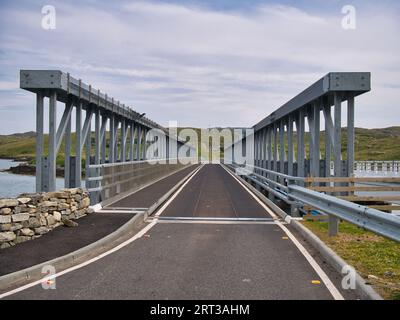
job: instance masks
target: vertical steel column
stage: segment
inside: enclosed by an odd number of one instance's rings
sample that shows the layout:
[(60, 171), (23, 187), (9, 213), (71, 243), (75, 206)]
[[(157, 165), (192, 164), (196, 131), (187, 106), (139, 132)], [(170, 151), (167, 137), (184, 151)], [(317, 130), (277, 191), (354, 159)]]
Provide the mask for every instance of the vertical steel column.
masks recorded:
[[(85, 175), (86, 185), (85, 183), (86, 188), (92, 187), (88, 179), (90, 177), (89, 166), (91, 163), (91, 122), (89, 122), (88, 125), (88, 132), (86, 136), (85, 144), (86, 148), (85, 163)], [(89, 105), (86, 110), (86, 113), (91, 112)]]
[(143, 131), (143, 140), (142, 155), (142, 159), (144, 160), (146, 159), (147, 145), (147, 138), (146, 138), (148, 130), (144, 126)]
[(122, 133), (121, 146), (121, 162), (125, 162), (126, 160), (126, 122), (125, 118), (121, 120), (121, 129)]
[[(339, 93), (335, 91), (334, 96), (334, 144), (333, 148), (334, 152), (334, 176), (339, 178), (342, 174), (341, 169), (341, 98)], [(329, 225), (329, 235), (332, 236), (336, 235), (338, 232), (338, 227), (339, 219), (333, 215), (329, 215), (328, 223)], [(335, 186), (340, 186), (340, 183), (335, 183)]]
[[(262, 168), (266, 169), (267, 167), (267, 162), (266, 164), (267, 158), (267, 128), (263, 128), (262, 131), (262, 165), (261, 163)], [(262, 174), (265, 176), (265, 173)]]
[(273, 166), (273, 171), (278, 171), (277, 163), (278, 161), (278, 143), (277, 126), (275, 121), (273, 124), (273, 138), (274, 144), (273, 157), (274, 161)]
[(136, 153), (136, 160), (141, 160), (140, 157), (141, 153), (140, 155), (141, 143), (142, 129), (140, 124), (138, 124), (137, 131), (137, 136)]
[(354, 97), (348, 97), (347, 106), (347, 172), (349, 177), (353, 176), (354, 172), (354, 142), (355, 138), (354, 127)]
[(134, 132), (135, 128), (134, 126), (134, 122), (131, 122), (129, 132), (130, 136), (129, 143), (129, 161), (133, 161), (134, 159)]
[(267, 128), (267, 146), (268, 160), (268, 164), (267, 169), (269, 170), (273, 170), (273, 166), (272, 149), (272, 127), (270, 126), (268, 127)]
[(49, 155), (48, 159), (49, 161), (49, 180), (48, 191), (56, 191), (56, 132), (57, 126), (56, 122), (57, 118), (57, 93), (55, 90), (50, 92), (49, 103), (49, 147), (48, 145)]
[[(65, 136), (64, 155), (64, 187), (66, 188), (70, 188), (70, 166), (71, 160), (70, 162), (71, 154), (71, 116), (70, 116), (67, 121), (65, 132)], [(67, 104), (71, 104), (71, 109), (72, 107), (72, 98), (68, 98), (67, 103)]]
[(306, 176), (307, 174), (308, 176), (313, 174), (314, 153), (314, 145), (315, 135), (314, 137), (315, 132), (314, 127), (315, 129), (314, 122), (314, 111), (313, 104), (312, 106), (307, 108), (307, 118), (309, 129), (309, 172), (306, 172)]
[(320, 106), (319, 101), (313, 104), (313, 138), (314, 136), (313, 143), (313, 152), (312, 159), (313, 159), (312, 163), (313, 167), (311, 171), (312, 172), (312, 176), (317, 177), (321, 176), (320, 175)]
[(101, 143), (100, 138), (100, 111), (97, 109), (96, 108), (95, 115), (95, 164), (99, 164), (100, 162), (100, 147)]
[(115, 116), (114, 119), (114, 162), (118, 162), (118, 144), (119, 138), (118, 140), (119, 126), (119, 121), (118, 117)]
[(283, 119), (281, 119), (279, 125), (279, 146), (280, 144), (279, 152), (279, 159), (280, 165), (279, 172), (284, 173), (285, 161), (285, 124)]
[(331, 163), (333, 139), (333, 125), (331, 113), (331, 106), (327, 105), (325, 105), (323, 111), (324, 109), (325, 127), (325, 176), (330, 178), (331, 174)]
[(101, 161), (103, 164), (106, 163), (107, 153), (106, 155), (107, 147), (106, 141), (107, 129), (107, 125), (108, 117), (106, 113), (105, 113), (103, 114), (102, 115), (102, 123), (101, 141)]
[(294, 152), (293, 139), (293, 115), (291, 114), (289, 114), (288, 119), (287, 136), (288, 134), (288, 153), (287, 151), (288, 157), (288, 175), (293, 175), (293, 161), (294, 155), (293, 157)]
[(305, 123), (304, 110), (302, 107), (298, 112), (298, 117), (296, 126), (297, 134), (297, 144), (298, 148), (297, 153), (297, 176), (302, 177), (304, 177), (305, 173), (305, 166), (304, 168), (305, 160)]
[(75, 156), (76, 154), (75, 161), (75, 183), (74, 187), (80, 187), (81, 185), (81, 169), (82, 171), (81, 164), (81, 154), (82, 146), (81, 148), (82, 138), (82, 103), (83, 102), (79, 101), (76, 106), (76, 135)]
[(115, 161), (115, 148), (116, 150), (115, 143), (115, 115), (116, 114), (112, 113), (110, 119), (110, 133), (109, 152), (109, 158), (108, 156), (109, 163), (114, 163)]
[(44, 128), (44, 99), (43, 92), (39, 91), (36, 95), (36, 192), (40, 192), (44, 190), (42, 190), (42, 180), (43, 176), (42, 167), (43, 145), (44, 141), (44, 134), (43, 136)]

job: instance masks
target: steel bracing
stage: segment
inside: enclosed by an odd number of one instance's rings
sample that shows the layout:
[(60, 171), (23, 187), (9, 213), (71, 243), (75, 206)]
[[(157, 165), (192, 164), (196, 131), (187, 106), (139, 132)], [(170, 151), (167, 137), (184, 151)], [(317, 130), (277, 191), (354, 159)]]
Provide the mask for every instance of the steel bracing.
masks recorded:
[[(89, 85), (59, 70), (20, 70), (20, 88), (36, 93), (36, 129), (37, 133), (36, 148), (36, 188), (38, 192), (56, 190), (57, 155), (64, 139), (65, 167), (64, 177), (65, 181), (65, 187), (78, 187), (82, 186), (83, 162), (83, 155), (85, 155), (85, 162), (86, 176), (89, 176), (90, 165), (97, 165), (107, 163), (115, 163), (145, 160), (147, 149), (150, 143), (154, 141), (154, 135), (149, 131), (156, 128), (160, 133), (161, 145), (158, 156), (166, 158), (170, 153), (177, 154), (175, 150), (168, 150), (172, 147), (177, 149), (184, 144), (175, 136), (169, 137), (166, 129), (138, 112), (103, 93)], [(48, 116), (49, 126), (48, 141), (45, 137), (44, 128), (45, 110), (44, 99), (48, 97)], [(72, 114), (75, 115), (75, 138), (72, 142)], [(64, 105), (62, 116), (59, 124), (57, 126), (57, 114), (62, 106)], [(91, 182), (87, 180), (87, 187), (94, 187)]]

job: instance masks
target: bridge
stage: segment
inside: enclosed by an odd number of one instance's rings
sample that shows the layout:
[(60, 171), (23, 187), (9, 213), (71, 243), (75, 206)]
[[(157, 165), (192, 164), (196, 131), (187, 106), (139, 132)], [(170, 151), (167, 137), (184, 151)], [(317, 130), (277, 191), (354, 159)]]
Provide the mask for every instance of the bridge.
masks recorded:
[[(207, 135), (207, 156), (201, 153), (199, 141), (173, 127), (165, 128), (140, 113), (63, 72), (52, 70), (21, 70), (21, 87), (36, 94), (37, 122), (36, 179), (38, 192), (55, 190), (57, 154), (64, 140), (65, 188), (82, 186), (83, 172), (95, 214), (89, 219), (103, 219), (105, 228), (111, 228), (116, 218), (127, 223), (115, 231), (119, 236), (92, 248), (84, 254), (76, 253), (68, 264), (59, 257), (71, 255), (70, 249), (59, 245), (66, 242), (59, 231), (51, 245), (42, 240), (44, 250), (34, 263), (41, 267), (51, 260), (57, 270), (48, 280), (56, 279), (58, 290), (43, 290), (39, 269), (16, 263), (14, 258), (9, 258), (9, 269), (3, 280), (23, 270), (29, 279), (0, 292), (0, 297), (10, 299), (103, 299), (372, 299), (380, 297), (357, 275), (357, 290), (345, 290), (342, 285), (342, 270), (347, 264), (300, 224), (301, 217), (311, 211), (328, 217), (330, 235), (338, 234), (338, 221), (343, 220), (393, 240), (400, 241), (400, 218), (391, 212), (360, 204), (355, 185), (370, 183), (370, 178), (354, 178), (354, 168), (360, 168), (354, 161), (354, 118), (355, 98), (370, 91), (370, 72), (334, 72), (326, 75), (252, 127), (246, 128), (224, 128), (210, 146)], [(44, 101), (49, 101), (48, 113), (49, 124), (48, 145), (44, 148)], [(386, 177), (385, 183), (399, 183), (399, 177)], [(37, 251), (39, 239), (25, 245)], [(71, 122), (75, 120), (76, 136), (72, 139)], [(58, 125), (57, 114), (60, 107), (65, 107)], [(214, 150), (221, 151), (219, 161), (214, 160)], [(345, 110), (347, 118), (345, 129), (341, 117)], [(343, 147), (342, 131), (346, 130), (346, 141)], [(15, 256), (24, 252), (16, 246)], [(222, 136), (224, 147), (218, 148)], [(396, 184), (391, 190), (400, 191)]]

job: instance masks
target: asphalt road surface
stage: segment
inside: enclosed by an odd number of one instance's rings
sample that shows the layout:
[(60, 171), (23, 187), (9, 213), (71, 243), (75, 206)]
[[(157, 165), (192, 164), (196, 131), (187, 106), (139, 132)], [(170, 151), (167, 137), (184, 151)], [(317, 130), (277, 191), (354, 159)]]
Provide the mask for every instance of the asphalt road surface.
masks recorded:
[(6, 297), (8, 299), (200, 299), (327, 299), (340, 298), (335, 291), (338, 286), (338, 279), (332, 280), (335, 284), (330, 290), (324, 283), (326, 277), (332, 276), (327, 271), (322, 278), (280, 225), (271, 219), (263, 221), (249, 222), (242, 221), (186, 220), (191, 217), (202, 218), (227, 218), (248, 217), (271, 218), (267, 211), (232, 177), (219, 165), (204, 165), (162, 211), (160, 217), (185, 217), (185, 219), (159, 220), (155, 219), (148, 224), (139, 237), (119, 250), (83, 267), (64, 274), (56, 278), (56, 289), (45, 289), (39, 284)]

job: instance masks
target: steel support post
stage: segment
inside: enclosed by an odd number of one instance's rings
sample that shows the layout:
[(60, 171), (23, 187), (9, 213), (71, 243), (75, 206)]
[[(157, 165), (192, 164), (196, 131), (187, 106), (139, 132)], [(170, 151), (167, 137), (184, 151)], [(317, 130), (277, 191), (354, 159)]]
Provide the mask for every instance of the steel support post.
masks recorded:
[(354, 127), (354, 97), (350, 96), (352, 97), (348, 97), (347, 106), (347, 170), (348, 176), (353, 176), (354, 170), (354, 142), (355, 138)]
[(327, 105), (325, 105), (323, 109), (324, 113), (325, 125), (325, 174), (326, 178), (331, 176), (331, 162), (332, 154), (333, 136), (333, 125), (331, 113), (331, 106)]
[[(339, 93), (335, 91), (334, 96), (334, 144), (333, 148), (334, 152), (334, 176), (339, 178), (342, 174), (341, 169), (341, 98)], [(329, 221), (328, 219), (329, 229), (329, 235), (332, 236), (337, 235), (338, 229), (339, 219), (333, 215), (329, 215)], [(339, 186), (341, 184), (335, 183), (335, 186)]]
[(142, 130), (141, 125), (138, 125), (137, 128), (137, 136), (136, 153), (136, 160), (141, 160), (140, 158), (141, 142)]
[(116, 123), (114, 114), (111, 114), (110, 121), (110, 134), (109, 151), (109, 155), (108, 157), (109, 163), (114, 163), (115, 161), (115, 148), (116, 150), (115, 141), (116, 140), (115, 133), (116, 133), (115, 128)]
[(306, 172), (306, 175), (312, 175), (313, 171), (313, 166), (314, 146), (314, 139), (315, 141), (314, 132), (314, 116), (313, 107), (307, 109), (307, 118), (309, 130), (309, 154), (308, 156), (310, 164), (309, 167), (309, 172)]
[[(71, 125), (71, 118), (70, 116), (67, 120), (65, 131), (65, 135), (64, 154), (64, 186), (65, 188), (69, 188), (71, 187), (70, 178), (70, 169), (71, 149), (71, 130), (72, 132)], [(73, 106), (72, 102), (69, 98), (67, 102), (71, 104), (71, 109)]]
[(320, 106), (319, 101), (313, 105), (313, 120), (314, 124), (313, 129), (313, 154), (312, 159), (313, 157), (312, 166), (313, 164), (312, 172), (312, 176), (317, 177), (321, 176), (320, 175)]
[[(263, 169), (267, 168), (267, 162), (266, 164), (267, 158), (267, 130), (265, 127), (262, 131), (262, 165), (261, 165)], [(263, 172), (264, 177), (265, 176), (265, 172)]]
[(130, 135), (129, 142), (129, 161), (133, 161), (134, 159), (134, 137), (135, 129), (134, 122), (131, 122), (129, 130), (129, 137)]
[(56, 124), (57, 118), (57, 91), (51, 91), (49, 99), (49, 144), (48, 146), (49, 154), (48, 158), (49, 162), (49, 179), (48, 190), (44, 191), (55, 191), (56, 189), (56, 136), (57, 122)]
[(274, 145), (273, 156), (274, 163), (273, 164), (273, 171), (278, 171), (278, 142), (277, 127), (276, 122), (274, 122), (273, 127), (273, 141)]
[(299, 110), (298, 115), (296, 126), (297, 134), (297, 144), (298, 148), (297, 153), (297, 176), (302, 177), (304, 177), (305, 173), (305, 167), (304, 169), (305, 161), (305, 125), (304, 110), (303, 108)]
[(293, 162), (294, 155), (293, 157), (294, 152), (293, 139), (293, 115), (291, 114), (289, 114), (288, 119), (287, 136), (288, 134), (288, 143), (287, 148), (288, 146), (288, 153), (287, 151), (288, 157), (288, 175), (293, 175)]
[(143, 142), (142, 153), (142, 157), (140, 157), (144, 160), (146, 159), (147, 145), (147, 136), (146, 138), (147, 134), (147, 128), (143, 128)]
[(121, 121), (121, 135), (122, 133), (121, 142), (121, 162), (125, 162), (126, 160), (126, 125), (126, 121), (127, 120), (123, 119)]
[[(86, 188), (90, 188), (91, 186), (91, 184), (88, 179), (90, 177), (89, 166), (91, 163), (91, 122), (89, 122), (88, 132), (86, 136), (85, 144), (86, 148), (85, 163), (85, 175), (86, 185), (85, 183)], [(91, 112), (88, 106), (88, 110), (87, 108), (86, 112)]]
[(279, 172), (284, 173), (285, 163), (285, 125), (284, 120), (281, 120), (279, 126), (279, 159), (280, 165)]
[(101, 147), (101, 163), (106, 163), (107, 157), (107, 142), (106, 144), (107, 127), (108, 117), (106, 113), (103, 113), (102, 116), (101, 137), (100, 135)]
[(268, 165), (267, 169), (270, 170), (274, 169), (273, 168), (272, 148), (272, 127), (270, 126), (268, 127), (267, 128), (267, 149)]
[(118, 162), (118, 154), (119, 156), (118, 149), (118, 141), (120, 141), (119, 137), (118, 139), (119, 133), (119, 122), (120, 122), (118, 118), (116, 117), (114, 117), (114, 157), (113, 155), (114, 162)]
[(43, 146), (44, 142), (44, 96), (42, 91), (39, 91), (36, 95), (36, 192), (40, 192), (44, 190), (42, 190), (42, 181), (43, 177), (42, 166)]
[(81, 162), (82, 158), (81, 159), (82, 144), (81, 146), (82, 140), (82, 102), (80, 101), (79, 100), (76, 106), (76, 131), (75, 160), (75, 173), (74, 171), (75, 179), (75, 183), (73, 187), (81, 187), (81, 176), (82, 166)]

